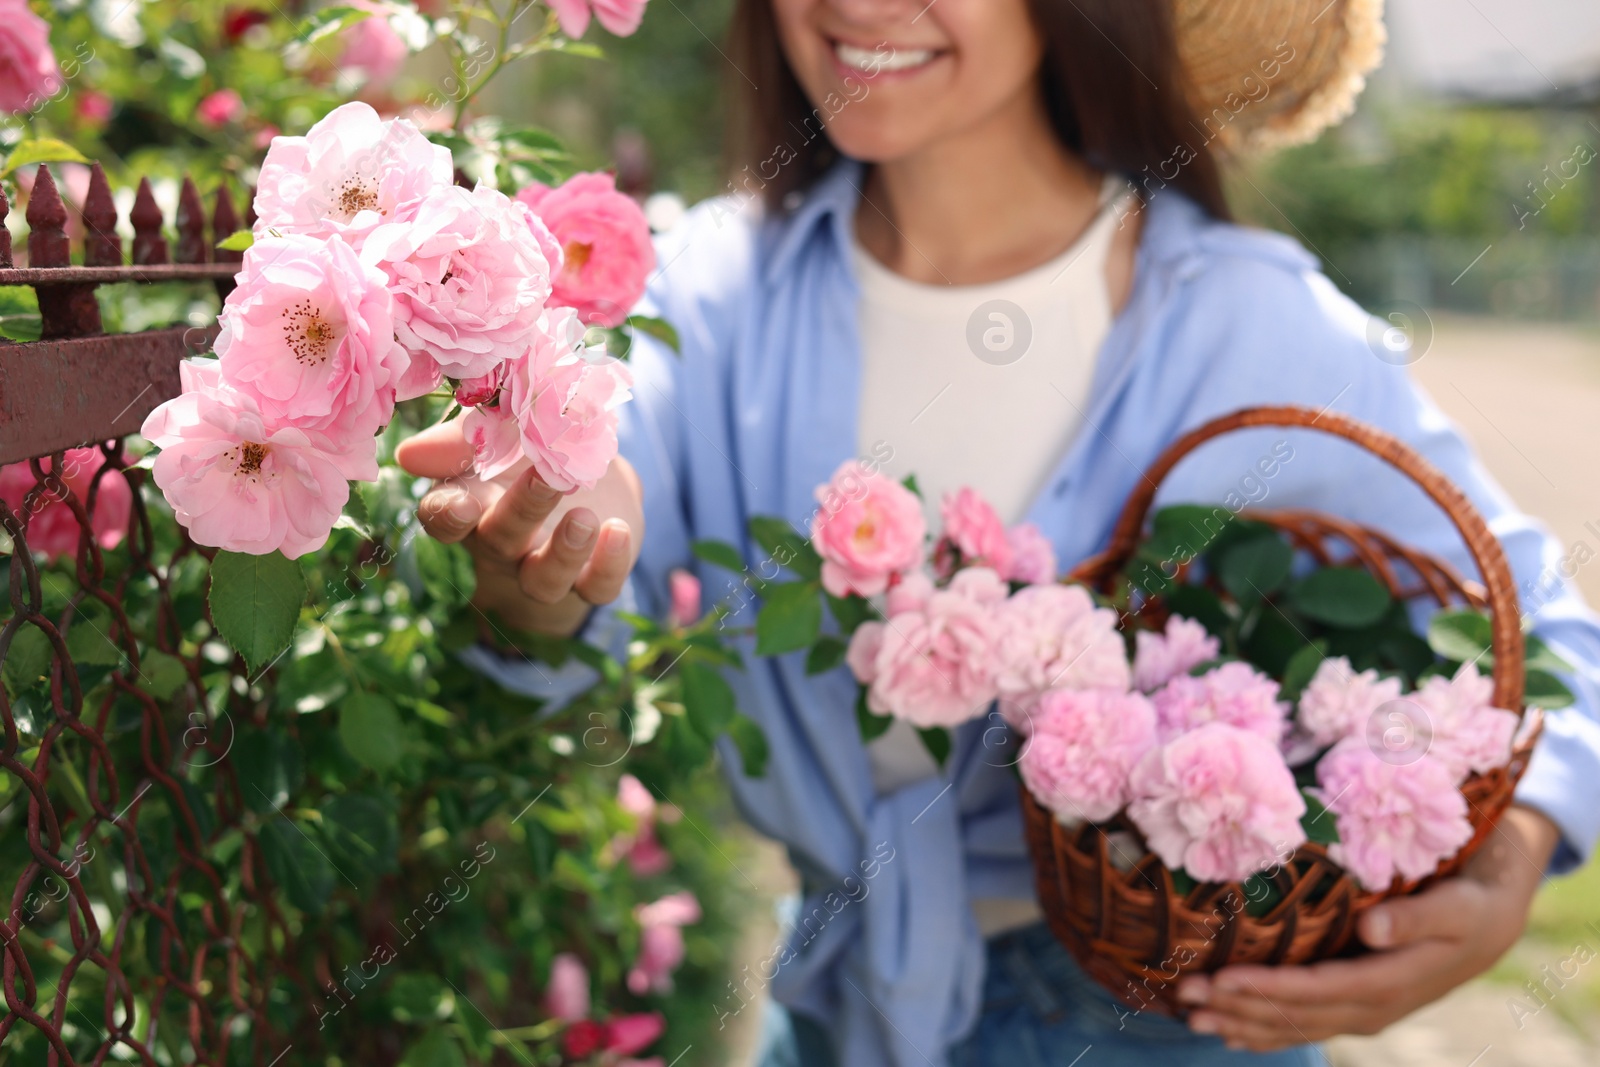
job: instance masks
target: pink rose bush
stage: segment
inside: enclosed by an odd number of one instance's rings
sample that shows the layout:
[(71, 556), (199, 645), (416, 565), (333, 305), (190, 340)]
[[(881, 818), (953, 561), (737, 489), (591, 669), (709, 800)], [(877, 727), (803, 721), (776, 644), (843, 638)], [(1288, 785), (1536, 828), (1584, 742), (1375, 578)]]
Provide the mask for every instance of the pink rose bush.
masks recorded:
[[(47, 476), (40, 492), (30, 504), (26, 496), (38, 483), (27, 461), (0, 466), (0, 498), (13, 512), (27, 515), (26, 539), (30, 548), (47, 556), (51, 561), (76, 555), (83, 530), (66, 496), (70, 493), (86, 511), (89, 507), (89, 493), (97, 472), (105, 465), (105, 455), (97, 448), (78, 448), (65, 451), (60, 472), (56, 471), (52, 457), (41, 458), (40, 466)], [(132, 504), (132, 491), (123, 473), (114, 470), (101, 477), (93, 509), (89, 513), (94, 540), (103, 549), (115, 548), (126, 536)]]
[(343, 49), (339, 56), (338, 67), (340, 71), (360, 74), (366, 88), (383, 89), (393, 81), (411, 50), (387, 18), (393, 8), (376, 0), (347, 0), (349, 6), (370, 14), (342, 32)]
[(49, 42), (49, 25), (31, 9), (26, 0), (0, 0), (0, 110), (15, 113), (30, 113), (51, 98), (62, 86), (62, 77)]
[[(524, 462), (561, 493), (596, 484), (616, 455), (618, 407), (631, 398), (631, 377), (623, 364), (587, 349), (578, 310), (555, 297), (554, 284), (563, 269), (562, 245), (530, 207), (486, 186), (458, 188), (449, 151), (433, 144), (409, 121), (382, 118), (365, 103), (337, 107), (301, 137), (275, 137), (261, 169), (254, 237), (224, 308), (214, 358), (184, 365), (182, 395), (154, 410), (143, 433), (162, 450), (153, 465), (154, 480), (195, 541), (233, 551), (296, 556), (323, 546), (349, 496), (349, 482), (377, 479), (376, 435), (389, 424), (397, 404), (444, 389), (465, 411), (461, 422), (481, 477), (492, 477)], [(565, 197), (561, 224), (575, 234), (614, 234), (618, 209), (601, 198)]]
[(556, 301), (575, 310), (585, 325), (610, 327), (620, 325), (642, 296), (655, 260), (649, 225), (641, 208), (633, 199), (617, 191), (612, 175), (603, 173), (579, 173), (554, 189), (537, 183), (520, 190), (515, 198), (542, 220), (561, 247), (563, 263), (553, 282)]
[(247, 109), (243, 100), (236, 90), (224, 88), (205, 96), (196, 106), (195, 113), (196, 120), (203, 125), (214, 129), (236, 122), (245, 117)]

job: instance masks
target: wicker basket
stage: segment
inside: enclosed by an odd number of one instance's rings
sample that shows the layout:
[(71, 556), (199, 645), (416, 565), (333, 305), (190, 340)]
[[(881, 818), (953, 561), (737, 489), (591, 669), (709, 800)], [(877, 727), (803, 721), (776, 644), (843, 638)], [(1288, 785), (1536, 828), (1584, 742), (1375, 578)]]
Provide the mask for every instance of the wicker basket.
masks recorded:
[[(1323, 846), (1307, 843), (1271, 879), (1283, 896), (1270, 912), (1258, 917), (1246, 912), (1241, 883), (1204, 883), (1180, 894), (1169, 871), (1153, 853), (1116, 845), (1110, 836), (1134, 829), (1127, 821), (1067, 828), (1022, 789), (1025, 826), (1036, 870), (1038, 898), (1054, 933), (1087, 971), (1131, 1007), (1175, 1015), (1176, 978), (1182, 973), (1212, 971), (1231, 963), (1296, 964), (1358, 950), (1354, 920), (1363, 909), (1388, 896), (1403, 894), (1457, 870), (1482, 843), (1507, 805), (1530, 754), (1540, 726), (1536, 709), (1525, 714), (1510, 765), (1462, 784), (1475, 834), (1464, 849), (1423, 882), (1397, 883), (1384, 892), (1368, 892), (1329, 859)], [(1081, 564), (1072, 577), (1107, 592), (1137, 549), (1157, 487), (1177, 463), (1202, 443), (1238, 428), (1305, 427), (1345, 438), (1378, 456), (1414, 480), (1451, 518), (1474, 558), (1485, 584), (1462, 580), (1448, 565), (1402, 546), (1381, 533), (1326, 515), (1304, 511), (1246, 512), (1244, 516), (1281, 529), (1295, 547), (1323, 563), (1361, 564), (1399, 598), (1427, 597), (1440, 605), (1461, 604), (1492, 612), (1495, 705), (1521, 713), (1523, 708), (1524, 652), (1515, 586), (1501, 547), (1468, 499), (1420, 455), (1393, 437), (1342, 415), (1294, 407), (1246, 409), (1199, 427), (1175, 443), (1154, 464), (1127, 503), (1105, 552)], [(1165, 609), (1155, 600), (1144, 607), (1157, 621)]]

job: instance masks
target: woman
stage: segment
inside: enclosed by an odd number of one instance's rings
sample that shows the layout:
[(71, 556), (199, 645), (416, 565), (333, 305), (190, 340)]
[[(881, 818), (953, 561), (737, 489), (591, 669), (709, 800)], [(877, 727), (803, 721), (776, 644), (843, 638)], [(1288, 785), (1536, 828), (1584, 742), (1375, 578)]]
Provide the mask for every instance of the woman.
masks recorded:
[[(662, 241), (648, 311), (672, 320), (684, 341), (681, 358), (640, 338), (620, 460), (596, 490), (562, 498), (524, 471), (490, 485), (448, 477), (470, 467), (469, 452), (449, 425), (403, 445), (402, 464), (440, 480), (420, 508), (433, 536), (466, 543), (477, 559), (479, 605), (526, 629), (573, 634), (598, 604), (662, 610), (670, 568), (692, 566), (691, 541), (711, 537), (742, 545), (753, 569), (764, 559), (743, 533), (750, 514), (782, 514), (805, 530), (817, 485), (854, 454), (899, 477), (915, 471), (930, 501), (963, 483), (1042, 527), (1067, 564), (1101, 548), (1121, 500), (1165, 444), (1204, 419), (1254, 403), (1296, 403), (1344, 411), (1406, 438), (1446, 471), (1488, 514), (1525, 582), (1558, 557), (1558, 546), (1510, 507), (1387, 350), (1368, 345), (1368, 318), (1339, 294), (1294, 241), (1229, 224), (1216, 149), (1306, 137), (1346, 110), (1383, 38), (1376, 0), (740, 0), (731, 56), (746, 112), (734, 195), (703, 205)], [(1083, 976), (1039, 922), (1007, 755), (980, 721), (963, 728), (944, 772), (897, 730), (862, 746), (847, 672), (808, 677), (798, 656), (756, 662), (731, 676), (743, 709), (761, 721), (774, 754), (762, 780), (729, 774), (749, 821), (788, 846), (804, 895), (792, 941), (719, 1008), (730, 1012), (766, 984), (784, 1012), (766, 1062), (816, 1064), (1315, 1063), (1313, 1040), (1378, 1029), (1483, 970), (1516, 939), (1544, 868), (1573, 866), (1595, 839), (1600, 811), (1596, 675), (1600, 630), (1570, 591), (1538, 608), (1537, 629), (1576, 663), (1580, 708), (1555, 716), (1514, 808), (1465, 875), (1420, 896), (1370, 910), (1360, 930), (1373, 955), (1301, 968), (1237, 968), (1183, 983), (1187, 1023), (1128, 1012)], [(1411, 485), (1335, 441), (1261, 431), (1221, 441), (1178, 471), (1163, 500), (1220, 501), (1232, 495), (1340, 512), (1467, 566), (1455, 533)], [(556, 697), (560, 682), (482, 651), (475, 661), (509, 685)], [(604, 610), (585, 635), (605, 640)]]

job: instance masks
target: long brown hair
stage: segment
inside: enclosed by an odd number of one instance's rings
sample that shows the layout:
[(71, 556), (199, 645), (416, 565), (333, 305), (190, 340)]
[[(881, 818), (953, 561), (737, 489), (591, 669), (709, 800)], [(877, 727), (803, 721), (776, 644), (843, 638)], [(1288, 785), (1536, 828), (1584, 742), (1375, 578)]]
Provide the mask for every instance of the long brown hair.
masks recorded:
[[(1230, 219), (1218, 162), (1197, 132), (1185, 95), (1169, 0), (1027, 0), (1045, 47), (1039, 83), (1053, 127), (1062, 144), (1094, 167), (1127, 176), (1147, 198), (1167, 186), (1177, 188), (1217, 219)], [(822, 114), (806, 96), (782, 52), (771, 0), (737, 0), (730, 27), (731, 77), (730, 137), (731, 183), (739, 192), (760, 193), (770, 206), (779, 206), (788, 194), (808, 188), (840, 155), (822, 132)], [(751, 72), (763, 81), (758, 92), (742, 72)]]

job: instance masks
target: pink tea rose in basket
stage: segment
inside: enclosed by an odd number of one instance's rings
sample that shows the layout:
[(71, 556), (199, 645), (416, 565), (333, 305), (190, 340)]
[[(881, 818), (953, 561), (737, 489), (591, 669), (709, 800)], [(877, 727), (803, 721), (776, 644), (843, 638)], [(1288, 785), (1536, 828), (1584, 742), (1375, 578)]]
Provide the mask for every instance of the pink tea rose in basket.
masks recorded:
[(1129, 670), (1115, 612), (1097, 607), (1083, 587), (1051, 584), (1025, 587), (1006, 600), (996, 611), (998, 665), (996, 679), (999, 692), (1010, 697), (1032, 697), (1053, 689), (1128, 689)]
[(1162, 632), (1138, 631), (1135, 636), (1136, 648), (1132, 672), (1133, 686), (1146, 693), (1160, 689), (1175, 677), (1186, 674), (1192, 669), (1217, 657), (1220, 651), (1220, 642), (1198, 622), (1176, 615), (1169, 618)]
[(1018, 762), (1025, 786), (1064, 823), (1108, 820), (1130, 801), (1130, 773), (1157, 742), (1155, 709), (1144, 695), (1111, 689), (1086, 690), (1050, 690), (1038, 699), (1031, 710), (1028, 740)]
[(1245, 663), (1229, 662), (1199, 677), (1179, 675), (1152, 696), (1157, 711), (1163, 740), (1169, 740), (1211, 722), (1220, 722), (1256, 733), (1276, 746), (1282, 741), (1287, 727), (1288, 704), (1278, 700), (1279, 684)]

